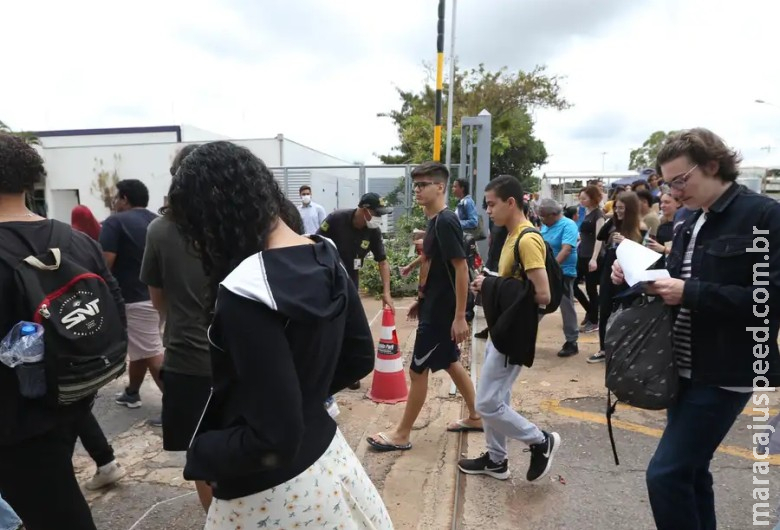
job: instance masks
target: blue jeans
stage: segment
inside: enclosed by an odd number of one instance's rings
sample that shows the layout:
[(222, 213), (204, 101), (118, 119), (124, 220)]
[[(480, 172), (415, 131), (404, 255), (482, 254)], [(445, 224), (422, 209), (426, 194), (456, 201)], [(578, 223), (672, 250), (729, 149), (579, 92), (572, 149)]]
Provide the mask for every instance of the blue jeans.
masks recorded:
[(5, 502), (0, 496), (0, 530), (16, 530), (21, 526), (22, 522), (7, 502)]
[(710, 462), (715, 452), (750, 398), (752, 394), (734, 392), (680, 378), (680, 389), (678, 401), (667, 412), (667, 425), (646, 472), (646, 478), (650, 503), (658, 530), (716, 530), (716, 522), (712, 476), (709, 470)]

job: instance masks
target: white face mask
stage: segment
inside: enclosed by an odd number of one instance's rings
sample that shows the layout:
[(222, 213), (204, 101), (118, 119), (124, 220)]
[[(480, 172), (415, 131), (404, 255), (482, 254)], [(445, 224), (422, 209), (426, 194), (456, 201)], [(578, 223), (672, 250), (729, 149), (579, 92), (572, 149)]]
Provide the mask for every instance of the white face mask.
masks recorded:
[(381, 217), (371, 217), (367, 222), (367, 227), (371, 229), (375, 229), (383, 227), (382, 226)]
[(302, 197), (302, 201), (304, 205), (307, 205), (311, 203), (311, 195), (305, 195), (303, 196)]

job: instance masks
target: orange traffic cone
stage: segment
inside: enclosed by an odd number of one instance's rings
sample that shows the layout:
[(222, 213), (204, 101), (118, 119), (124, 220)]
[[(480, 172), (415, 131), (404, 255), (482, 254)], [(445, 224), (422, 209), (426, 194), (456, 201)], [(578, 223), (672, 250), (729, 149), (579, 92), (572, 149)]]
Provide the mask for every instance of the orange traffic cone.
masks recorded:
[(403, 360), (395, 327), (394, 316), (390, 308), (384, 308), (381, 334), (378, 347), (372, 384), (367, 396), (375, 402), (392, 404), (407, 401), (408, 391), (403, 366)]

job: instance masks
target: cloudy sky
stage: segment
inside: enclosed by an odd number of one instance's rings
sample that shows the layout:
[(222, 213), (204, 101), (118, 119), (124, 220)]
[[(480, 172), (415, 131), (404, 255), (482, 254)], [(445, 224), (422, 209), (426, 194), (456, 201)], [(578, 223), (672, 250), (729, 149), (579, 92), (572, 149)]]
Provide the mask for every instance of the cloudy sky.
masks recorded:
[[(349, 161), (377, 162), (374, 153), (386, 153), (397, 141), (392, 123), (375, 115), (399, 105), (395, 86), (413, 90), (425, 81), (423, 62), (435, 62), (437, 0), (368, 1), (364, 0), (139, 0), (121, 5), (101, 0), (38, 0), (34, 2), (0, 2), (0, 31), (6, 43), (0, 56), (0, 119), (15, 128), (33, 130), (155, 125), (184, 123), (237, 138), (272, 137), (278, 133)], [(466, 68), (484, 63), (490, 68), (528, 69), (546, 63), (551, 73), (565, 75), (564, 94), (576, 106), (564, 112), (538, 111), (537, 130), (551, 154), (546, 170), (626, 169), (629, 152), (655, 130), (707, 126), (743, 152), (747, 164), (780, 164), (780, 39), (777, 35), (780, 1), (771, 0), (459, 0), (456, 41), (458, 63)], [(451, 0), (447, 2), (447, 53), (449, 49)], [(777, 105), (755, 104), (757, 98)]]

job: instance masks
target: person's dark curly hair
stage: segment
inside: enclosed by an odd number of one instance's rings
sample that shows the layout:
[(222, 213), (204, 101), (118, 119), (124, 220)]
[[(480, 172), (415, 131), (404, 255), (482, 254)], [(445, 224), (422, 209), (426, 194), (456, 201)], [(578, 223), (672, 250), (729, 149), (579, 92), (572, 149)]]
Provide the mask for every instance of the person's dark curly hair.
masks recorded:
[(137, 179), (124, 179), (117, 182), (116, 187), (117, 192), (116, 197), (124, 199), (134, 208), (147, 208), (149, 201), (149, 191), (147, 186), (141, 181)]
[(35, 184), (44, 178), (46, 174), (43, 161), (38, 152), (21, 138), (12, 134), (0, 133), (0, 194), (20, 194), (32, 190)]
[(210, 298), (213, 306), (219, 284), (243, 259), (264, 249), (266, 237), (277, 221), (285, 197), (267, 166), (248, 149), (225, 141), (219, 141), (201, 145), (184, 159), (173, 181), (169, 197), (170, 214), (188, 243), (194, 247), (210, 280)]

